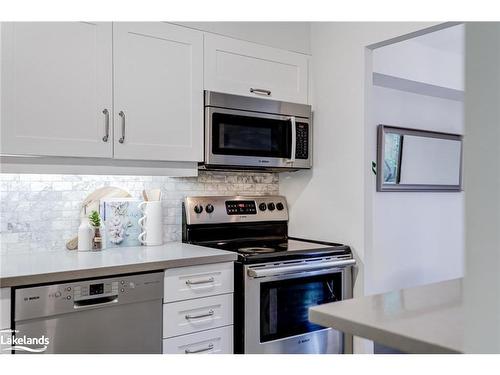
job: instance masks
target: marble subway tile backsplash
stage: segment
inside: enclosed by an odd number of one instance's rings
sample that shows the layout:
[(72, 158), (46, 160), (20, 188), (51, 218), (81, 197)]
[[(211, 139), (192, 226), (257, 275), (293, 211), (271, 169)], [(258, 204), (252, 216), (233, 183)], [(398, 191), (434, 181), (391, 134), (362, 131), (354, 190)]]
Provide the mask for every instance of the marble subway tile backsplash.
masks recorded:
[(2, 253), (22, 251), (40, 251), (63, 250), (67, 240), (76, 235), (79, 224), (79, 212), (81, 204), (85, 197), (96, 189), (103, 186), (116, 186), (129, 191), (132, 196), (140, 198), (143, 189), (161, 188), (163, 197), (164, 241), (177, 241), (181, 239), (181, 202), (184, 197), (190, 195), (262, 195), (279, 193), (279, 174), (265, 173), (217, 172), (200, 171), (199, 177), (130, 176), (66, 175), (4, 174), (0, 174), (0, 245)]

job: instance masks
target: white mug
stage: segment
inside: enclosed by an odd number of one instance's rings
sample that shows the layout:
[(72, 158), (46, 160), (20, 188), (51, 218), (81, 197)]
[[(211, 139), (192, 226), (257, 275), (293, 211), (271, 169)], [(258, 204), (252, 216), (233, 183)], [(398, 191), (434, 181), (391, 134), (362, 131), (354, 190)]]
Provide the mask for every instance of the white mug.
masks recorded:
[(138, 207), (140, 208), (144, 215), (138, 220), (138, 225), (142, 228), (142, 232), (139, 234), (138, 239), (141, 243), (141, 244), (149, 246), (162, 245), (163, 243), (162, 209), (161, 201), (145, 201), (140, 203)]

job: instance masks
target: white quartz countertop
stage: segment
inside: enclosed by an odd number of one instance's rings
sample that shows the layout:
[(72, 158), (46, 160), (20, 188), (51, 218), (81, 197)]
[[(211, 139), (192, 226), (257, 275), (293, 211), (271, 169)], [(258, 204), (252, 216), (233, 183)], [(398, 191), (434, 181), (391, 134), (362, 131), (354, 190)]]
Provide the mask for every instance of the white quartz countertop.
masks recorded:
[(0, 256), (0, 287), (8, 287), (54, 282), (76, 279), (107, 276), (111, 275), (159, 270), (178, 267), (233, 261), (238, 257), (236, 253), (199, 246), (177, 242), (173, 242), (160, 246), (145, 246), (107, 249), (97, 252), (83, 252), (64, 250), (59, 251), (43, 252), (15, 253)]
[(313, 322), (324, 326), (328, 326), (351, 334), (369, 339), (379, 343), (407, 353), (463, 353), (463, 324), (464, 320), (463, 307), (463, 292), (462, 279), (448, 281), (376, 295), (369, 296), (316, 306), (309, 309), (309, 319)]

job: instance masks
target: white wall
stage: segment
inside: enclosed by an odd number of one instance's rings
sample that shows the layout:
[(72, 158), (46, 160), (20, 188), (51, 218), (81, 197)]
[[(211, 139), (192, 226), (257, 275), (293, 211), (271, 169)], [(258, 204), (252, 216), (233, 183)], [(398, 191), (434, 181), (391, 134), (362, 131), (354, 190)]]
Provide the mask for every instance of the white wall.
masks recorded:
[(235, 38), (283, 49), (306, 54), (310, 54), (310, 22), (175, 22), (178, 24), (202, 30)]
[[(467, 352), (480, 353), (500, 353), (500, 347), (500, 170), (499, 166), (500, 154), (500, 23), (467, 23), (466, 28), (466, 78), (465, 109), (465, 157), (464, 184), (466, 191), (466, 274), (464, 286), (465, 292), (465, 347)], [(479, 311), (482, 318), (477, 319)]]
[[(376, 192), (376, 178), (374, 174), (370, 179), (365, 181), (367, 192), (365, 205), (371, 205), (371, 219), (367, 223), (365, 229), (372, 241), (365, 249), (365, 294), (383, 293), (392, 290), (456, 278), (463, 276), (464, 247), (464, 231), (463, 193), (397, 192)], [(373, 120), (367, 124), (366, 134), (367, 140), (367, 164), (376, 159), (376, 144), (378, 123), (411, 128), (463, 134), (463, 102), (421, 95), (375, 86), (372, 91)]]
[[(365, 229), (365, 294), (371, 294), (462, 277), (464, 268), (464, 193), (394, 192), (376, 192), (376, 177), (372, 175), (366, 181), (365, 207), (367, 214)], [(460, 25), (376, 49), (372, 53), (373, 71), (389, 74), (416, 81), (459, 89), (464, 88), (464, 26)], [(366, 124), (366, 165), (376, 160), (377, 125), (382, 124), (459, 134), (463, 134), (463, 102), (406, 92), (383, 87), (373, 86), (368, 92), (367, 101), (372, 118)]]
[(376, 49), (373, 52), (373, 71), (380, 73), (416, 81), (450, 88), (458, 90), (464, 90), (463, 74), (464, 70), (464, 47), (462, 42), (464, 37), (464, 25), (459, 25), (441, 31)]
[[(290, 207), (290, 233), (293, 235), (347, 243), (353, 247), (362, 269), (364, 254), (364, 183), (366, 171), (370, 171), (370, 166), (365, 164), (365, 83), (367, 46), (435, 25), (430, 23), (312, 23), (311, 28), (311, 51), (313, 56), (311, 69), (314, 118), (314, 149), (313, 160), (314, 166), (312, 170), (281, 175), (280, 184), (280, 191), (287, 196)], [(355, 295), (363, 295), (362, 271), (355, 284)]]
[[(311, 64), (313, 108), (314, 112), (314, 139), (313, 170), (296, 172), (289, 175), (283, 174), (280, 178), (280, 192), (286, 196), (290, 207), (290, 231), (292, 235), (347, 243), (351, 246), (358, 261), (358, 273), (355, 281), (354, 296), (364, 295), (363, 271), (365, 236), (365, 178), (370, 178), (371, 166), (365, 164), (365, 100), (367, 77), (366, 59), (369, 52), (367, 46), (421, 30), (436, 25), (435, 23), (350, 23), (336, 22), (334, 23), (312, 23), (311, 28), (311, 52), (314, 57)], [(354, 345), (354, 352), (366, 352), (370, 350), (369, 346), (355, 340)]]

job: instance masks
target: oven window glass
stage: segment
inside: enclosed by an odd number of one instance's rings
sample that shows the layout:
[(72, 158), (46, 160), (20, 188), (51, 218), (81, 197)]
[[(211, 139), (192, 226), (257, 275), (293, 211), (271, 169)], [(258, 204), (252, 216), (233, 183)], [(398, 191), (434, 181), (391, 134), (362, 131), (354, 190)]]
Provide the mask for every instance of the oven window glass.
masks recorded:
[(261, 283), (260, 296), (260, 341), (265, 342), (288, 337), (326, 328), (309, 322), (308, 317), (308, 311), (309, 307), (340, 300), (342, 299), (341, 272), (337, 273)]
[(290, 157), (291, 151), (290, 147), (291, 141), (291, 126), (290, 121), (217, 113), (212, 114), (212, 153), (216, 154), (248, 156), (286, 158)]

